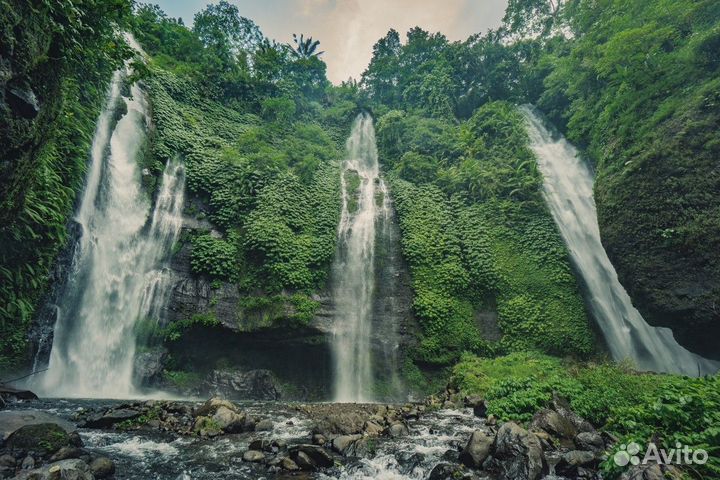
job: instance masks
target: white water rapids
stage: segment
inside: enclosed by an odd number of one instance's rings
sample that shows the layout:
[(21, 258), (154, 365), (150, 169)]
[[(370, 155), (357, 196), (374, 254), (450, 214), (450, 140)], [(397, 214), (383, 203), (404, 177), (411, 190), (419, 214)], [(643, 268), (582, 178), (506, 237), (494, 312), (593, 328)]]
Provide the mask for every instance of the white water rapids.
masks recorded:
[[(145, 95), (137, 85), (131, 86), (129, 97), (123, 97), (121, 92), (126, 75), (118, 71), (113, 78), (106, 105), (98, 120), (91, 151), (91, 160), (82, 199), (75, 219), (83, 229), (65, 296), (58, 301), (55, 331), (48, 372), (37, 380), (36, 390), (45, 396), (123, 398), (138, 395), (133, 384), (134, 361), (136, 346), (136, 326), (139, 321), (156, 321), (166, 300), (171, 277), (165, 266), (166, 258), (180, 231), (184, 189), (184, 168), (176, 162), (167, 162), (154, 203), (142, 186), (138, 159), (146, 142), (146, 132), (149, 120)], [(120, 111), (124, 106), (128, 111), (115, 123)]]
[[(371, 346), (373, 299), (375, 290), (375, 247), (377, 223), (391, 214), (385, 210), (390, 208), (385, 184), (380, 178), (373, 120), (369, 115), (362, 113), (355, 119), (347, 145), (348, 158), (345, 163), (342, 174), (342, 211), (338, 231), (338, 252), (333, 267), (333, 297), (335, 304), (334, 338), (335, 378), (334, 397), (336, 401), (345, 402), (371, 401), (373, 389), (373, 372)], [(351, 191), (348, 179), (351, 171), (358, 175), (360, 184), (356, 191)]]
[(716, 372), (719, 364), (691, 353), (677, 343), (669, 329), (650, 327), (633, 306), (629, 296), (619, 281), (616, 272), (601, 243), (596, 210), (593, 194), (593, 174), (579, 156), (575, 148), (560, 136), (554, 136), (531, 107), (521, 107), (527, 120), (531, 146), (537, 157), (540, 169), (544, 178), (544, 196), (569, 250), (572, 260), (584, 280), (589, 296), (589, 304), (614, 359), (619, 360), (630, 359), (638, 369), (653, 371), (681, 373), (694, 376)]

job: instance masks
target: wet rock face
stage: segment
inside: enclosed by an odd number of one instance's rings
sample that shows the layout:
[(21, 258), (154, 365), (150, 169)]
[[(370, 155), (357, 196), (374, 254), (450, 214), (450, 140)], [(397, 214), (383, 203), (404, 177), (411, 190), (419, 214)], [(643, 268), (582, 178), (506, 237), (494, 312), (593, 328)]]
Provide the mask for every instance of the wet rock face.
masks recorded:
[(233, 399), (276, 400), (280, 399), (281, 395), (275, 378), (272, 372), (268, 370), (253, 370), (245, 372), (234, 370), (214, 370), (207, 377), (204, 387), (206, 392), (212, 395)]

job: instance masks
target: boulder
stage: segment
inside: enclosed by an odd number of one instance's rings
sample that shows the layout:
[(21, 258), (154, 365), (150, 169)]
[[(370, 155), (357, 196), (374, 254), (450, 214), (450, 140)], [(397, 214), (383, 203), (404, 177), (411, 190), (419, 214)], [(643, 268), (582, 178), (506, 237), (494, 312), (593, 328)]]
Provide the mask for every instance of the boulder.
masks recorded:
[(597, 461), (595, 456), (592, 452), (576, 450), (574, 450), (564, 453), (556, 467), (557, 474), (572, 478), (578, 478), (578, 470), (581, 468), (593, 468), (597, 466)]
[(384, 429), (381, 425), (373, 421), (366, 421), (363, 428), (364, 432), (369, 435), (374, 436), (380, 435)]
[(214, 437), (222, 434), (223, 432), (217, 423), (211, 417), (201, 416), (196, 418), (193, 427), (193, 431), (203, 437)]
[(602, 437), (599, 433), (595, 432), (581, 432), (575, 437), (574, 442), (577, 448), (581, 450), (588, 450), (597, 453), (601, 452), (605, 450), (605, 445), (604, 441)]
[(0, 411), (0, 440), (6, 440), (10, 434), (24, 426), (48, 423), (52, 423), (57, 425), (68, 433), (74, 432), (76, 429), (75, 425), (59, 417), (44, 412), (33, 410), (26, 410), (22, 411)]
[(475, 416), (482, 418), (486, 417), (487, 413), (487, 405), (484, 399), (478, 395), (474, 395), (465, 397), (464, 402), (465, 406), (473, 409), (473, 412)]
[(229, 401), (218, 397), (213, 397), (208, 400), (201, 406), (194, 410), (193, 416), (197, 417), (202, 416), (206, 416), (210, 417), (214, 415), (220, 407), (224, 407), (233, 412), (238, 413), (239, 411), (236, 405)]
[(10, 107), (13, 114), (26, 119), (34, 119), (40, 113), (40, 106), (37, 97), (30, 87), (24, 88), (7, 88), (5, 97), (7, 102)]
[(54, 462), (69, 459), (75, 458), (79, 458), (86, 453), (81, 449), (74, 446), (66, 446), (61, 448), (50, 457), (50, 462)]
[(90, 469), (89, 465), (80, 459), (69, 459), (52, 463), (36, 469), (22, 471), (12, 480), (57, 480), (61, 479), (66, 480), (96, 480)]
[(212, 418), (212, 419), (216, 424), (219, 429), (226, 433), (241, 433), (244, 429), (246, 419), (244, 414), (236, 413), (235, 411), (231, 410), (225, 406), (219, 406)]
[(296, 471), (300, 469), (299, 467), (291, 458), (287, 457), (283, 457), (280, 462), (279, 465), (282, 469), (290, 471)]
[(460, 465), (449, 463), (438, 463), (432, 470), (426, 480), (476, 480), (478, 477), (471, 472), (466, 471), (462, 465)]
[(500, 427), (496, 435), (493, 448), (494, 452), (493, 456), (500, 474), (500, 478), (508, 480), (534, 480), (538, 478), (541, 472), (543, 463), (542, 458), (542, 451), (539, 439), (533, 433), (529, 432), (513, 422), (507, 422)]
[(227, 398), (238, 399), (271, 400), (278, 400), (281, 395), (274, 376), (270, 370), (252, 370), (248, 371), (230, 370), (214, 370), (207, 377), (202, 387), (213, 395), (223, 396)]
[(594, 432), (595, 428), (587, 421), (577, 414), (572, 410), (568, 401), (564, 398), (554, 393), (551, 402), (551, 408), (558, 413), (564, 418), (572, 423), (575, 428), (578, 432)]
[(143, 414), (139, 411), (131, 408), (119, 408), (109, 410), (102, 414), (98, 414), (88, 417), (82, 426), (87, 428), (106, 429), (123, 422), (135, 420)]
[(392, 438), (396, 438), (410, 434), (409, 433), (409, 429), (404, 423), (400, 422), (394, 422), (388, 429), (388, 433)]
[(353, 435), (342, 435), (335, 437), (332, 441), (331, 445), (333, 450), (343, 455), (346, 455), (349, 448), (363, 436), (359, 434), (355, 434)]
[(14, 457), (8, 454), (3, 454), (5, 455), (0, 455), (0, 478), (9, 478), (13, 476), (15, 471), (17, 462)]
[(556, 411), (544, 408), (540, 410), (534, 415), (530, 425), (530, 429), (539, 429), (559, 438), (569, 440), (573, 439), (578, 432), (573, 423)]
[[(303, 444), (294, 446), (289, 449), (290, 458), (303, 470), (313, 470), (319, 468), (327, 468), (334, 465), (334, 461), (331, 455), (320, 446)], [(311, 468), (307, 468), (309, 464)]]
[(653, 463), (643, 465), (631, 466), (619, 476), (619, 480), (668, 480), (685, 478), (682, 474), (676, 467), (669, 465), (661, 465)]
[(115, 466), (114, 462), (110, 459), (106, 457), (98, 457), (93, 459), (89, 466), (91, 472), (96, 479), (104, 479), (112, 476), (115, 472)]
[(482, 430), (475, 430), (472, 434), (468, 442), (460, 455), (459, 460), (466, 466), (478, 469), (489, 456), (494, 442), (494, 435), (491, 434)]
[(265, 461), (265, 456), (263, 452), (255, 450), (249, 450), (243, 453), (243, 461), (254, 463), (259, 463)]
[(255, 427), (255, 431), (272, 431), (274, 427), (272, 420), (268, 419), (263, 419), (257, 423)]
[(58, 425), (53, 423), (44, 423), (40, 424), (27, 425), (18, 429), (9, 436), (6, 441), (6, 447), (11, 450), (28, 450), (37, 452), (46, 455), (52, 454), (61, 448), (70, 445), (69, 434), (62, 428)]
[(273, 442), (267, 439), (257, 439), (252, 441), (249, 445), (249, 450), (264, 451), (272, 451), (273, 447)]

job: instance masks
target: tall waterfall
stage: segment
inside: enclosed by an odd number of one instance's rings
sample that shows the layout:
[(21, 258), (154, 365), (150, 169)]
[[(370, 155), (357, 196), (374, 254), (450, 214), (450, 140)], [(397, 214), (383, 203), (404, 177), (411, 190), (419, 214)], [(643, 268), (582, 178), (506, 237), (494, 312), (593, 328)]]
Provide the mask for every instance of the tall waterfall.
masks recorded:
[(554, 137), (545, 126), (542, 120), (531, 107), (521, 107), (527, 120), (531, 146), (537, 157), (540, 169), (544, 178), (544, 196), (569, 250), (570, 254), (586, 285), (591, 310), (602, 331), (613, 358), (617, 360), (631, 359), (638, 369), (696, 375), (715, 372), (720, 364), (700, 357), (686, 350), (675, 341), (670, 329), (650, 327), (632, 304), (629, 296), (619, 281), (616, 273), (601, 243), (596, 210), (593, 195), (593, 175), (579, 156), (575, 148), (562, 137)]
[[(335, 304), (334, 340), (335, 374), (335, 400), (340, 401), (371, 401), (373, 381), (371, 346), (373, 301), (375, 289), (375, 256), (376, 224), (389, 214), (386, 210), (390, 208), (385, 184), (379, 177), (378, 158), (372, 117), (363, 113), (356, 118), (347, 145), (348, 158), (345, 162), (342, 174), (342, 211), (338, 231), (338, 252), (333, 268), (333, 297)], [(355, 175), (360, 184), (355, 190), (349, 179)]]
[[(58, 305), (55, 332), (48, 371), (35, 388), (45, 395), (56, 396), (123, 398), (135, 395), (133, 376), (137, 321), (157, 318), (166, 299), (171, 278), (163, 262), (179, 234), (184, 192), (184, 168), (175, 162), (167, 163), (154, 203), (141, 186), (141, 173), (137, 161), (145, 144), (148, 121), (148, 108), (143, 91), (136, 85), (131, 86), (129, 97), (122, 97), (122, 88), (126, 74), (117, 72), (113, 78), (106, 106), (99, 117), (92, 145), (91, 160), (82, 199), (75, 218), (82, 228), (82, 235), (73, 263), (73, 270)], [(125, 114), (115, 122), (125, 109)]]

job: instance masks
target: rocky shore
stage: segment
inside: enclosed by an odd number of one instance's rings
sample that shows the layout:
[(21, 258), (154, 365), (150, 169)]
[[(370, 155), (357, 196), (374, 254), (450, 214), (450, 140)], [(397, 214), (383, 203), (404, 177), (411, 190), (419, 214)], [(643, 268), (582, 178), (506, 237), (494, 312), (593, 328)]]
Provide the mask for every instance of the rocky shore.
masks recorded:
[[(0, 479), (66, 479), (145, 478), (123, 470), (114, 457), (85, 446), (83, 439), (98, 431), (133, 438), (163, 439), (166, 445), (187, 444), (193, 449), (235, 444), (242, 447), (222, 461), (236, 465), (239, 477), (217, 475), (213, 478), (374, 478), (380, 468), (388, 468), (396, 475), (388, 478), (520, 480), (601, 479), (600, 465), (618, 439), (596, 428), (573, 412), (563, 398), (556, 396), (525, 425), (500, 421), (486, 414), (485, 400), (449, 390), (422, 402), (398, 405), (382, 404), (283, 404), (283, 415), (276, 413), (277, 404), (270, 402), (250, 405), (214, 398), (202, 403), (156, 400), (116, 403), (108, 407), (76, 408), (64, 418), (32, 408), (35, 402), (11, 403), (8, 409), (0, 411)], [(623, 480), (659, 480), (678, 473), (660, 464), (630, 467), (619, 477)], [(181, 472), (172, 478), (187, 480), (195, 476)]]

